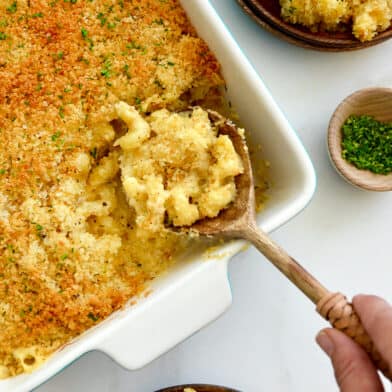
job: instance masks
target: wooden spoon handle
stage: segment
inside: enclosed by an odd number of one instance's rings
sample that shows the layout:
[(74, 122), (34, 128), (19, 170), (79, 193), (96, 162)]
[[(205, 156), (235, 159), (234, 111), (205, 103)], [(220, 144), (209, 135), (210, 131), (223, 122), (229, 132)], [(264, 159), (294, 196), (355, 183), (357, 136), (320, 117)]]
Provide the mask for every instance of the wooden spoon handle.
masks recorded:
[(331, 293), (315, 278), (274, 242), (263, 232), (254, 225), (245, 227), (241, 234), (243, 238), (249, 241), (266, 257), (296, 286), (317, 306), (317, 311), (335, 328), (341, 331), (358, 343), (368, 354), (377, 368), (382, 371), (385, 376), (392, 380), (392, 373), (387, 363), (385, 362), (377, 351), (371, 339), (364, 329), (360, 320), (351, 303), (347, 301), (346, 297), (339, 293)]
[(268, 259), (296, 286), (315, 304), (316, 304), (330, 292), (315, 278), (297, 262), (283, 249), (273, 241), (269, 236), (259, 229), (256, 225), (247, 227), (241, 231), (241, 237), (249, 241)]

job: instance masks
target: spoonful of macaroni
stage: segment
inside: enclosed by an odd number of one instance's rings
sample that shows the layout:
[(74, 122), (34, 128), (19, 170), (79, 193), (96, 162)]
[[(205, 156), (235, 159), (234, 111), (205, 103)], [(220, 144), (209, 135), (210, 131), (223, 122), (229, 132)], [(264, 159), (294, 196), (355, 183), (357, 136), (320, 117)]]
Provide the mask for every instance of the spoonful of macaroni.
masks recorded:
[(184, 112), (172, 113), (165, 109), (159, 110), (144, 118), (138, 112), (135, 108), (120, 102), (116, 107), (118, 115), (128, 125), (128, 132), (114, 143), (122, 149), (119, 159), (123, 186), (129, 203), (136, 213), (136, 224), (152, 233), (164, 230), (166, 226), (182, 227), (191, 225), (204, 218), (214, 218), (236, 198), (235, 176), (243, 172), (243, 164), (228, 135), (218, 133), (218, 124), (210, 121), (210, 114), (198, 106)]
[(129, 127), (128, 132), (115, 143), (121, 147), (120, 163), (123, 184), (129, 203), (136, 211), (136, 223), (141, 226), (158, 231), (162, 228), (224, 239), (244, 239), (250, 242), (317, 306), (317, 311), (336, 328), (345, 333), (364, 348), (378, 368), (389, 378), (392, 374), (386, 362), (381, 358), (363, 327), (353, 307), (342, 294), (329, 291), (257, 226), (255, 214), (255, 204), (254, 183), (251, 164), (243, 130), (235, 126), (232, 122), (213, 111), (196, 107), (186, 112), (174, 113), (163, 110), (152, 113), (147, 120), (142, 118), (135, 109), (121, 103), (117, 107), (117, 112)]

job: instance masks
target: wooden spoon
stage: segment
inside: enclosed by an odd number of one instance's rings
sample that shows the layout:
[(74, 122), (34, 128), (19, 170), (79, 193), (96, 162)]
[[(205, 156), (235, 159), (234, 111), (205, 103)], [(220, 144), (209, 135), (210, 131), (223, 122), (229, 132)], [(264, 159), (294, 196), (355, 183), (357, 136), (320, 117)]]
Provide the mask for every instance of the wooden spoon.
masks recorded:
[(392, 173), (386, 175), (376, 174), (366, 170), (360, 170), (342, 158), (342, 134), (341, 129), (343, 124), (350, 115), (369, 115), (375, 117), (376, 120), (386, 122), (392, 122), (392, 89), (386, 88), (368, 88), (357, 91), (348, 97), (338, 106), (333, 115), (330, 122), (328, 132), (328, 148), (331, 159), (339, 173), (349, 182), (361, 188), (376, 191), (392, 191)]
[(254, 185), (251, 164), (246, 143), (233, 123), (215, 112), (209, 111), (210, 120), (218, 126), (219, 133), (228, 135), (231, 139), (237, 152), (241, 158), (244, 166), (244, 173), (236, 177), (237, 196), (235, 200), (228, 208), (224, 210), (215, 218), (203, 219), (190, 226), (188, 230), (197, 232), (201, 235), (226, 239), (244, 239), (250, 242), (268, 259), (296, 286), (317, 306), (317, 311), (336, 328), (340, 330), (362, 346), (370, 356), (375, 364), (387, 377), (392, 378), (392, 373), (386, 362), (382, 360), (369, 337), (365, 331), (353, 307), (342, 294), (329, 292), (326, 288), (279, 246), (265, 233), (258, 228), (255, 217), (255, 207)]

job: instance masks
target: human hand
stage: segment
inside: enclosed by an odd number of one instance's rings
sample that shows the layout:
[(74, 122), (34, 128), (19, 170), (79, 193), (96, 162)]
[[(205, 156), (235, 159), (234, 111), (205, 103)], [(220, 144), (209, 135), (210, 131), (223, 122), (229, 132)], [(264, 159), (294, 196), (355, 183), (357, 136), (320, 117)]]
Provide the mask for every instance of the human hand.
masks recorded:
[[(337, 382), (340, 388), (341, 392), (377, 392), (384, 391), (382, 384), (376, 369), (365, 351), (356, 343), (340, 331), (332, 328), (328, 328), (323, 330), (317, 335), (316, 340), (325, 353), (330, 357), (333, 365)], [(384, 300), (376, 296), (364, 295), (358, 295), (353, 298), (353, 305), (365, 329), (382, 357), (389, 365), (392, 369), (392, 307)]]

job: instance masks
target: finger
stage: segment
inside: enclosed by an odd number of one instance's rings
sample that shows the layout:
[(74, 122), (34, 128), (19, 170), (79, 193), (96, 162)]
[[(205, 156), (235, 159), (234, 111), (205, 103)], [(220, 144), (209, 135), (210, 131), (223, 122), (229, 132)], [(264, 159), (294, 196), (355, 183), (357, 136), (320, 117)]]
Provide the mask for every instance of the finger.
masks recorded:
[(353, 305), (359, 316), (365, 329), (372, 339), (375, 346), (383, 358), (388, 364), (391, 369), (392, 367), (392, 307), (384, 300), (376, 296), (366, 295), (358, 295), (353, 298)]
[(320, 332), (316, 338), (317, 342), (324, 351), (331, 359), (334, 369), (337, 382), (340, 388), (341, 392), (380, 392), (384, 390), (379, 377), (375, 368), (365, 351), (356, 343), (340, 331), (333, 329), (325, 329)]

